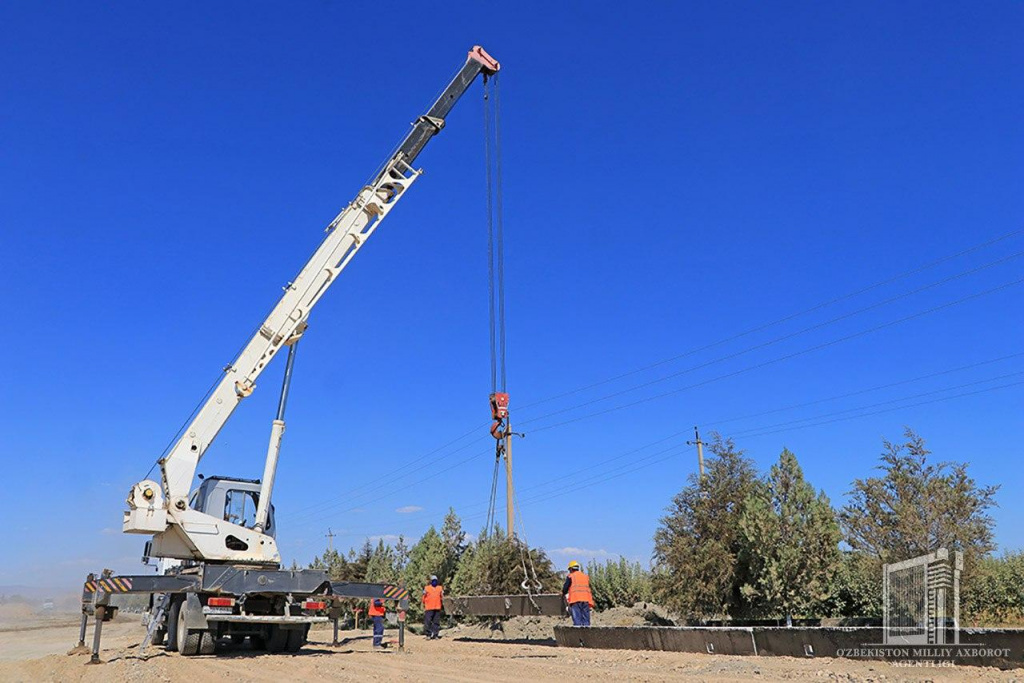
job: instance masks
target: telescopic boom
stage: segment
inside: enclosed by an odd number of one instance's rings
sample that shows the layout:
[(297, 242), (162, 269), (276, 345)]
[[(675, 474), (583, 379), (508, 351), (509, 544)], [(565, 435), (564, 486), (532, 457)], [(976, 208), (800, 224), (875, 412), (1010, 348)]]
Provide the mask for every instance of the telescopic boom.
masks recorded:
[[(412, 165), (429, 140), (444, 127), (446, 116), (478, 76), (488, 77), (499, 72), (500, 65), (478, 45), (469, 52), (466, 62), (427, 112), (413, 123), (412, 129), (377, 174), (326, 228), (326, 238), (285, 290), (283, 296), (232, 364), (225, 368), (223, 378), (160, 462), (162, 483), (145, 480), (135, 485), (129, 495), (122, 529), (128, 533), (154, 533), (152, 557), (212, 560), (233, 560), (272, 563), (281, 561), (273, 538), (258, 531), (229, 523), (189, 508), (189, 495), (197, 465), (238, 405), (254, 391), (257, 379), (282, 348), (295, 343), (306, 330), (309, 313), (421, 172)], [(260, 501), (262, 508), (270, 501)]]

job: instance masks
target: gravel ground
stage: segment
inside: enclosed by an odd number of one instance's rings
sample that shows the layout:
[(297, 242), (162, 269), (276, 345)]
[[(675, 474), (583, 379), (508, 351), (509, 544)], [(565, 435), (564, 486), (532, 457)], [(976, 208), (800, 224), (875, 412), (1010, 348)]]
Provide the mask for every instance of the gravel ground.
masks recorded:
[[(614, 650), (574, 650), (516, 640), (480, 639), (467, 627), (445, 630), (440, 641), (428, 641), (419, 636), (408, 636), (405, 653), (397, 651), (393, 630), (386, 635), (392, 646), (384, 652), (372, 652), (368, 632), (344, 631), (347, 640), (337, 647), (330, 646), (330, 631), (313, 630), (310, 643), (300, 653), (272, 655), (223, 647), (219, 656), (186, 658), (154, 648), (145, 660), (136, 655), (143, 632), (135, 617), (115, 620), (105, 627), (101, 665), (89, 666), (87, 654), (66, 654), (78, 635), (73, 625), (37, 625), (24, 630), (0, 632), (0, 681), (190, 681), (263, 681), (272, 682), (309, 680), (452, 681), (554, 681), (581, 680), (672, 681), (683, 679), (714, 681), (785, 680), (901, 681), (1020, 680), (1024, 672), (968, 667), (925, 669), (903, 668), (885, 663), (827, 659), (768, 658)], [(534, 629), (551, 630), (548, 624), (526, 623), (508, 629), (507, 637)]]

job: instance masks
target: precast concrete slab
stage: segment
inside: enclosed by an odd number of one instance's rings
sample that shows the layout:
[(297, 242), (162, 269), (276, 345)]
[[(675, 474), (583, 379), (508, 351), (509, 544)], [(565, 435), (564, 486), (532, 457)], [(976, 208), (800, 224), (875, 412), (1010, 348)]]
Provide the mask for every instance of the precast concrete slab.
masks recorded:
[(879, 627), (665, 627), (650, 626), (630, 627), (590, 627), (554, 626), (554, 634), (558, 646), (608, 649), (653, 650), (711, 654), (841, 658), (883, 660), (904, 660), (910, 662), (946, 662), (964, 665), (993, 666), (1004, 668), (1024, 667), (1024, 629), (960, 629), (959, 637), (950, 629), (946, 636), (947, 643), (942, 645), (894, 645), (884, 643), (883, 629)]
[(610, 649), (655, 650), (716, 654), (749, 655), (757, 654), (752, 628), (677, 627), (590, 627), (554, 626), (556, 642), (561, 646)]

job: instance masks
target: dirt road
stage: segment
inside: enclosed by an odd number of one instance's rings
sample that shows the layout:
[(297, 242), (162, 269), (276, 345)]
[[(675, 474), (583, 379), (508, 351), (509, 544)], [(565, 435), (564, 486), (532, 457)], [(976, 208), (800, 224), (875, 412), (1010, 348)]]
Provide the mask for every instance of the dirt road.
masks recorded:
[(410, 635), (404, 654), (392, 648), (383, 652), (373, 652), (368, 632), (342, 632), (350, 637), (340, 647), (330, 647), (330, 631), (312, 631), (310, 644), (297, 654), (272, 655), (226, 648), (219, 656), (184, 658), (155, 647), (145, 661), (136, 655), (143, 631), (135, 617), (124, 616), (105, 626), (101, 665), (89, 666), (87, 654), (65, 654), (78, 636), (75, 624), (38, 624), (28, 630), (0, 630), (0, 681), (93, 681), (107, 683), (114, 681), (264, 681), (269, 682), (317, 680), (338, 681), (507, 681), (511, 682), (589, 680), (670, 681), (685, 679), (716, 681), (783, 680), (807, 680), (898, 681), (1017, 680), (1024, 677), (1024, 670), (1009, 672), (980, 668), (910, 669), (879, 662), (857, 662), (845, 660), (738, 657), (656, 652), (577, 650), (521, 642), (469, 640), (459, 634), (435, 642)]

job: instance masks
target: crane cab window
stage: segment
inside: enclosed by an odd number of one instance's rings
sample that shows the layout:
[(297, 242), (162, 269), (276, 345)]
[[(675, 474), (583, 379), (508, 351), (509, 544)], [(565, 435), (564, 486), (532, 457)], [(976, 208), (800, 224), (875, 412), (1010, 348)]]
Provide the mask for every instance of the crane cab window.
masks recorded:
[(224, 519), (231, 523), (250, 528), (254, 525), (258, 498), (256, 492), (237, 490), (228, 490), (225, 497)]

